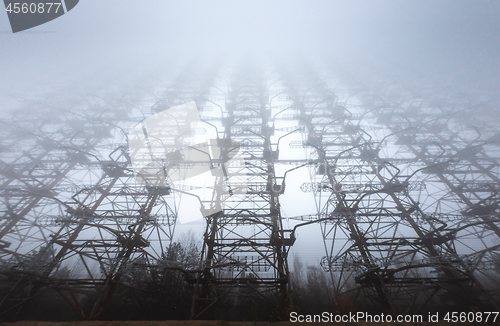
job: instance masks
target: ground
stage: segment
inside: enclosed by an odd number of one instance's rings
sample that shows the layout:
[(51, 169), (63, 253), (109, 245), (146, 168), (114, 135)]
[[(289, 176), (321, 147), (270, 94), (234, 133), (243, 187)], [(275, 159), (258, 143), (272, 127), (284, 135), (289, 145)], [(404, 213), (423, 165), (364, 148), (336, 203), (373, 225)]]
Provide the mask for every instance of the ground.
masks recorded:
[[(238, 322), (216, 321), (203, 321), (198, 321), (94, 321), (72, 322), (49, 322), (23, 321), (11, 323), (1, 323), (0, 326), (266, 326), (270, 325), (277, 326), (287, 326), (299, 324), (302, 325), (325, 325), (328, 323), (303, 323), (281, 322), (274, 323), (268, 322)], [(392, 325), (405, 326), (415, 325), (430, 326), (439, 326), (450, 325), (450, 323), (441, 321), (437, 323), (424, 322), (422, 323), (366, 323), (362, 322), (356, 323), (338, 323), (338, 325), (347, 326), (347, 325), (358, 326)], [(480, 323), (453, 323), (453, 326), (466, 325), (480, 325)], [(500, 323), (489, 323), (486, 325), (500, 325)]]

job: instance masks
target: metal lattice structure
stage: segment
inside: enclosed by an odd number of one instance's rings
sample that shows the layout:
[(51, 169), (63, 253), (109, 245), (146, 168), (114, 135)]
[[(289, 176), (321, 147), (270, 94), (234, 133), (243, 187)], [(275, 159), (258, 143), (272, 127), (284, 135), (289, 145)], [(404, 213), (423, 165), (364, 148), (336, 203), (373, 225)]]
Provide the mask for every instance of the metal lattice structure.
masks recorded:
[(493, 135), (485, 135), (473, 126), (474, 120), (464, 124), (463, 117), (475, 107), (458, 109), (452, 97), (443, 101), (447, 107), (436, 106), (432, 99), (414, 95), (401, 87), (375, 93), (368, 87), (351, 82), (341, 87), (333, 80), (319, 78), (317, 73), (309, 71), (303, 80), (290, 80), (301, 117), (308, 131), (301, 145), (309, 149), (317, 164), (311, 168), (312, 183), (305, 185), (304, 190), (314, 192), (326, 250), (326, 254), (321, 263), (324, 270), (331, 273), (337, 295), (355, 291), (357, 298), (366, 297), (389, 313), (412, 313), (432, 308), (444, 291), (460, 299), (454, 305), (463, 309), (497, 309), (497, 278), (492, 274), (497, 273), (498, 227), (496, 189), (498, 182), (498, 149)]
[[(225, 318), (236, 306), (257, 305), (264, 311), (284, 315), (293, 307), (290, 297), (288, 254), (295, 242), (295, 230), (302, 225), (317, 224), (322, 232), (325, 254), (320, 265), (330, 274), (336, 297), (347, 293), (358, 300), (370, 299), (389, 313), (415, 313), (426, 309), (445, 292), (455, 295), (465, 310), (498, 310), (499, 237), (499, 140), (495, 123), (467, 117), (482, 108), (455, 100), (453, 96), (439, 98), (423, 89), (418, 95), (384, 80), (361, 86), (351, 78), (340, 84), (335, 75), (300, 64), (298, 70), (280, 66), (275, 70), (258, 64), (245, 62), (230, 68), (189, 69), (167, 82), (169, 86), (154, 90), (156, 98), (118, 100), (115, 94), (73, 103), (71, 110), (38, 104), (36, 115), (31, 106), (2, 121), (0, 260), (3, 283), (0, 314), (16, 317), (31, 300), (49, 290), (58, 292), (85, 319), (97, 319), (113, 302), (132, 287), (121, 277), (132, 267), (149, 274), (153, 268), (172, 268), (165, 260), (167, 247), (172, 242), (178, 217), (180, 198), (194, 197), (190, 191), (206, 188), (212, 196), (198, 199), (200, 215), (206, 222), (200, 264), (182, 271), (193, 288), (192, 318)], [(213, 185), (182, 183), (149, 186), (136, 182), (127, 141), (127, 132), (149, 116), (195, 100), (203, 126), (192, 131), (217, 141), (220, 152), (210, 158)], [(287, 193), (286, 182), (289, 171), (307, 170), (311, 179), (303, 182), (301, 190), (314, 196), (315, 213), (308, 216), (285, 216), (279, 199)], [(182, 175), (182, 166), (200, 164), (197, 160), (184, 157), (171, 161), (168, 168)], [(164, 134), (161, 145), (175, 149), (178, 134)], [(80, 295), (93, 294), (91, 309), (82, 307)], [(305, 151), (301, 158), (286, 154), (290, 148)], [(294, 228), (284, 229), (284, 217), (296, 223)], [(239, 160), (226, 164), (234, 151), (239, 151)], [(301, 134), (302, 140), (286, 140), (292, 134)]]

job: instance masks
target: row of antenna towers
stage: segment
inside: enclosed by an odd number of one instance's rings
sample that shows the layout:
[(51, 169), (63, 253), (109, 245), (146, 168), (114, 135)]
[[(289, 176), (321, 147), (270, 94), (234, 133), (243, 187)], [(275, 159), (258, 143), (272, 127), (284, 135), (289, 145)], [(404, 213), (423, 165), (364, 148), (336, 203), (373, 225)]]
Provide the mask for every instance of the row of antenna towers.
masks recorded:
[[(379, 76), (369, 82), (351, 77), (340, 80), (333, 67), (314, 68), (306, 63), (269, 65), (246, 61), (228, 68), (217, 65), (186, 69), (167, 81), (161, 92), (139, 98), (121, 97), (114, 93), (56, 105), (32, 101), (1, 120), (0, 196), (1, 200), (0, 241), (0, 319), (20, 319), (35, 297), (53, 290), (68, 302), (82, 319), (98, 319), (121, 294), (131, 289), (123, 275), (132, 267), (147, 275), (153, 268), (180, 269), (194, 290), (190, 318), (224, 317), (228, 305), (241, 306), (254, 301), (284, 316), (294, 308), (288, 259), (293, 245), (301, 240), (296, 234), (297, 228), (314, 225), (321, 230), (324, 245), (321, 266), (330, 276), (336, 298), (347, 294), (354, 300), (373, 302), (388, 314), (426, 312), (442, 295), (453, 295), (468, 311), (499, 311), (500, 233), (499, 207), (500, 169), (500, 134), (493, 118), (483, 119), (484, 114), (493, 114), (491, 101), (468, 101), (454, 92), (439, 92), (429, 84), (415, 91)], [(200, 207), (210, 207), (216, 201), (222, 210), (208, 215), (201, 213), (205, 226), (199, 265), (179, 267), (165, 260), (166, 249), (172, 242), (179, 214), (179, 198), (186, 198), (194, 185), (144, 186), (135, 181), (126, 134), (146, 117), (195, 100), (204, 127), (196, 132), (237, 142), (244, 165), (223, 167), (242, 191), (223, 192), (214, 185), (214, 198), (201, 200)], [(298, 171), (307, 171), (309, 178), (299, 187), (303, 195), (313, 198), (312, 215), (285, 216), (282, 197), (294, 191), (285, 186)], [(185, 157), (176, 162), (180, 166), (198, 163)], [(92, 296), (93, 305), (82, 306), (83, 296)], [(224, 157), (212, 157), (211, 164), (224, 165)], [(286, 229), (283, 222), (285, 218), (294, 226)], [(222, 147), (221, 156), (233, 149)]]

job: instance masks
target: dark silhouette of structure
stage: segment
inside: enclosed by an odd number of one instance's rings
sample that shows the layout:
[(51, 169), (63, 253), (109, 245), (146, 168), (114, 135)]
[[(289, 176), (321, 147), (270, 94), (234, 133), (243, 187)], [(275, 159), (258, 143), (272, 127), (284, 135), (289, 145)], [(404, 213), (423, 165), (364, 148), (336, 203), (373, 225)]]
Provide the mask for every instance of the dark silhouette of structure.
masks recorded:
[[(341, 83), (306, 65), (297, 65), (298, 69), (281, 66), (274, 70), (246, 61), (228, 73), (221, 68), (184, 70), (148, 107), (136, 99), (96, 98), (75, 104), (72, 109), (26, 108), (28, 115), (17, 113), (2, 121), (0, 180), (1, 207), (0, 236), (1, 286), (0, 317), (20, 320), (32, 300), (48, 291), (55, 291), (75, 309), (81, 319), (97, 319), (126, 292), (137, 290), (121, 278), (133, 268), (147, 274), (158, 268), (178, 270), (193, 287), (191, 318), (231, 318), (231, 311), (257, 304), (264, 313), (286, 316), (292, 308), (287, 254), (295, 241), (296, 228), (317, 223), (323, 235), (325, 253), (320, 266), (330, 274), (336, 297), (349, 292), (353, 299), (375, 301), (387, 313), (416, 313), (432, 308), (433, 300), (449, 293), (460, 299), (452, 304), (473, 311), (498, 311), (499, 235), (499, 138), (493, 122), (470, 118), (470, 114), (482, 108), (459, 101), (452, 94), (439, 98), (422, 88), (418, 95), (382, 79), (367, 86), (351, 78)], [(220, 142), (220, 156), (211, 158), (211, 163), (224, 173), (214, 176), (211, 199), (199, 199), (206, 225), (199, 266), (179, 266), (164, 257), (173, 237), (178, 214), (177, 200), (197, 187), (186, 184), (151, 187), (135, 183), (126, 137), (127, 131), (150, 115), (195, 100), (204, 126), (200, 133), (212, 132)], [(305, 180), (300, 190), (314, 194), (316, 215), (287, 217), (296, 223), (293, 229), (284, 229), (280, 197), (286, 194), (287, 173), (299, 169), (308, 169), (311, 180)], [(242, 164), (224, 164), (237, 142)], [(289, 159), (287, 147), (304, 148), (306, 158)], [(291, 134), (302, 134), (302, 140), (287, 140)], [(215, 213), (207, 213), (206, 207), (219, 207)], [(178, 165), (198, 162), (179, 159)], [(176, 135), (164, 140), (175, 145)]]

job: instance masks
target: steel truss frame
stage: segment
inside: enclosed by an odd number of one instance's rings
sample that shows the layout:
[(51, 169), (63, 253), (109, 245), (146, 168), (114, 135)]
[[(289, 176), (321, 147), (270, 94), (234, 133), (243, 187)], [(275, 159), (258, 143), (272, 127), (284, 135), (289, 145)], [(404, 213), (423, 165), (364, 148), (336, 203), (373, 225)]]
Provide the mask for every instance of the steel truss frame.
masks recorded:
[[(275, 72), (248, 61), (228, 72), (220, 68), (185, 70), (144, 108), (136, 98), (116, 100), (115, 94), (73, 103), (72, 110), (36, 103), (39, 114), (22, 116), (22, 110), (1, 123), (0, 197), (1, 201), (0, 256), (4, 295), (0, 300), (0, 315), (16, 319), (35, 297), (52, 290), (73, 306), (82, 319), (96, 319), (128, 291), (135, 291), (124, 276), (130, 268), (149, 274), (156, 268), (172, 268), (164, 258), (174, 235), (178, 212), (176, 200), (198, 187), (189, 184), (147, 186), (136, 183), (125, 136), (137, 123), (158, 112), (195, 100), (204, 126), (198, 132), (215, 135), (221, 157), (211, 157), (214, 184), (207, 187), (213, 192), (210, 198), (197, 198), (206, 223), (200, 265), (183, 271), (194, 289), (191, 318), (231, 318), (232, 313), (251, 303), (267, 313), (286, 316), (291, 307), (288, 254), (295, 241), (295, 230), (302, 225), (318, 224), (326, 252), (320, 264), (330, 275), (336, 297), (348, 294), (354, 299), (375, 302), (390, 314), (430, 311), (439, 297), (450, 293), (459, 298), (455, 303), (473, 311), (498, 309), (499, 239), (499, 180), (498, 135), (490, 122), (468, 118), (468, 113), (479, 108), (449, 97), (438, 98), (425, 88), (413, 93), (389, 81), (378, 80), (370, 87), (352, 77), (342, 83), (302, 63), (294, 70), (280, 64)], [(285, 194), (287, 172), (307, 168), (311, 180), (303, 183), (301, 189), (314, 195), (316, 214), (286, 218), (303, 222), (285, 230), (280, 197)], [(303, 148), (307, 159), (286, 157), (282, 139), (297, 131), (304, 139), (289, 141), (291, 148)], [(83, 294), (94, 297), (90, 310), (82, 305)], [(182, 174), (182, 164), (199, 164), (189, 160), (169, 165)], [(165, 134), (164, 144), (176, 145), (175, 135)], [(226, 163), (236, 150), (242, 160)]]

